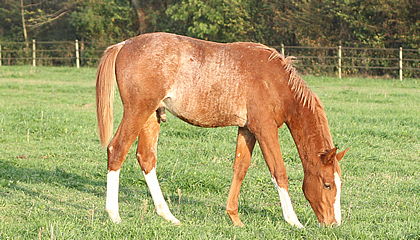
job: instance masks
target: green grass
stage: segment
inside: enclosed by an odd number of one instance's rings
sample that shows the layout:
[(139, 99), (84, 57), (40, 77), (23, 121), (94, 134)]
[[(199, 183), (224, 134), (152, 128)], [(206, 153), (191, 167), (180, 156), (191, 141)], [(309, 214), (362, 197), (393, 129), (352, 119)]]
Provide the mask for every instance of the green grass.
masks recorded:
[[(224, 210), (232, 174), (232, 168), (237, 128), (202, 129), (188, 125), (170, 115), (167, 122), (162, 124), (158, 150), (158, 176), (164, 194), (175, 216), (182, 222), (182, 226), (173, 226), (154, 213), (154, 206), (132, 148), (121, 172), (120, 193), (120, 212), (123, 222), (118, 225), (112, 223), (104, 210), (106, 185), (106, 152), (100, 148), (96, 132), (96, 118), (94, 101), (95, 69), (9, 67), (1, 66), (0, 74), (0, 239), (81, 239), (416, 239), (420, 238), (420, 88), (416, 80), (408, 79), (402, 82), (396, 80), (347, 78), (341, 80), (331, 77), (303, 77), (323, 101), (329, 121), (332, 135), (339, 150), (351, 147), (341, 164), (343, 171), (342, 213), (344, 222), (341, 227), (327, 228), (319, 227), (315, 216), (301, 190), (303, 172), (296, 148), (286, 128), (280, 129), (280, 142), (289, 176), (290, 191), (295, 210), (306, 229), (300, 230), (289, 226), (283, 219), (277, 193), (273, 186), (259, 147), (256, 147), (250, 169), (244, 182), (239, 201), (239, 213), (246, 227), (234, 228)], [(122, 115), (121, 105), (118, 98), (115, 111), (117, 127)]]

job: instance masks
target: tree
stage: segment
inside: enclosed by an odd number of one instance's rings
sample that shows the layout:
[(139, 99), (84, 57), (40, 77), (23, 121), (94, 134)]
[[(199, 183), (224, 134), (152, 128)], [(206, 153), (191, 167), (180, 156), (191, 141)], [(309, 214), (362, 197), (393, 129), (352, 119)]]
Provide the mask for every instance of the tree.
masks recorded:
[(139, 28), (138, 22), (136, 20), (136, 14), (135, 9), (131, 6), (130, 1), (124, 0), (103, 0), (101, 1), (90, 1), (80, 4), (74, 12), (72, 12), (70, 19), (71, 24), (76, 28), (79, 36), (83, 38), (104, 42), (117, 42), (136, 35)]
[(247, 0), (247, 8), (250, 15), (250, 19), (251, 27), (248, 32), (249, 38), (253, 41), (260, 42), (267, 45), (276, 46), (281, 44), (290, 45), (295, 45), (298, 43), (296, 39), (296, 31), (291, 26), (289, 15), (294, 14), (290, 11), (294, 8), (293, 1), (287, 0)]
[(348, 0), (344, 1), (328, 0), (288, 0), (295, 5), (289, 15), (288, 21), (295, 32), (300, 45), (311, 45), (334, 46), (341, 42), (345, 45), (349, 46), (370, 47), (419, 47), (419, 40), (420, 20), (416, 16), (420, 10), (420, 2), (415, 0)]
[(139, 2), (137, 1), (139, 0), (131, 0), (136, 10), (138, 16), (139, 22), (139, 26), (140, 24), (139, 30), (140, 34), (141, 34), (145, 33), (147, 25), (146, 24), (145, 19), (146, 21), (146, 16), (144, 11), (142, 7), (141, 7)]
[(420, 20), (417, 16), (420, 11), (420, 2), (416, 0), (255, 0), (97, 0), (86, 1), (79, 0), (0, 0), (0, 41), (25, 41), (32, 38), (40, 40), (62, 40), (87, 39), (91, 41), (109, 43), (120, 41), (143, 33), (160, 31), (171, 32), (219, 42), (248, 41), (260, 42), (271, 46), (283, 44), (288, 45), (335, 46), (341, 42), (345, 46), (375, 47), (389, 47), (420, 48)]
[(22, 17), (21, 13), (20, 0), (7, 0), (3, 1), (0, 1), (0, 40), (4, 41), (8, 40), (9, 41), (13, 40), (16, 41), (22, 41), (24, 38), (22, 30)]
[(5, 38), (16, 41), (20, 41), (24, 40), (26, 42), (31, 38), (41, 39), (48, 36), (50, 40), (55, 38), (58, 40), (69, 36), (62, 32), (68, 32), (70, 27), (68, 23), (66, 16), (73, 10), (77, 3), (77, 0), (69, 0), (65, 1), (53, 0), (5, 0), (0, 3), (0, 14), (2, 24), (0, 32), (1, 38)]
[(182, 34), (203, 39), (223, 42), (240, 41), (247, 40), (247, 34), (249, 27), (250, 29), (249, 15), (244, 6), (246, 1), (238, 0), (226, 0), (228, 1), (218, 0), (205, 1), (203, 0), (189, 0), (179, 2), (169, 7), (165, 12), (175, 21), (173, 26), (176, 33)]

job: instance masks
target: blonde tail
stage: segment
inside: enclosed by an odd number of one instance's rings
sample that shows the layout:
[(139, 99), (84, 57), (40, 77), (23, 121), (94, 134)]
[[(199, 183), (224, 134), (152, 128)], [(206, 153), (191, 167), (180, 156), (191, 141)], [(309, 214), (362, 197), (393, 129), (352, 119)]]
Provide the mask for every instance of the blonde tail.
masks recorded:
[(114, 82), (116, 78), (115, 71), (115, 61), (118, 54), (121, 49), (124, 45), (124, 42), (108, 47), (100, 61), (97, 72), (96, 89), (97, 121), (98, 119), (98, 129), (101, 145), (104, 149), (107, 146), (113, 132), (113, 103), (115, 91), (115, 84)]

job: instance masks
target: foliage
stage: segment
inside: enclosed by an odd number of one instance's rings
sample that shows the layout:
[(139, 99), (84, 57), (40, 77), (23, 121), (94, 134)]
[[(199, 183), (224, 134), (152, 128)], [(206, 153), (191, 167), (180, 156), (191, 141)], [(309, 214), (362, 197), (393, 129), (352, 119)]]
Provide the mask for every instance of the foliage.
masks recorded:
[(6, 0), (4, 1), (0, 1), (0, 41), (13, 41), (11, 40), (19, 41), (17, 40), (23, 41), (23, 35), (21, 27), (21, 17), (19, 3), (18, 1), (12, 1)]
[[(244, 182), (239, 201), (239, 214), (246, 226), (242, 228), (234, 228), (224, 210), (232, 174), (237, 128), (204, 129), (188, 125), (168, 113), (168, 121), (162, 124), (159, 140), (157, 172), (165, 198), (174, 214), (182, 221), (182, 226), (173, 226), (157, 215), (150, 195), (135, 156), (135, 143), (121, 171), (120, 196), (121, 225), (113, 224), (104, 210), (106, 186), (106, 151), (101, 149), (96, 133), (95, 94), (95, 69), (87, 68), (8, 67), (2, 65), (0, 73), (0, 208), (0, 239), (380, 239), (420, 239), (420, 217), (419, 213), (420, 175), (418, 160), (420, 156), (420, 108), (418, 99), (420, 88), (416, 80), (399, 81), (379, 79), (304, 77), (309, 85), (319, 96), (325, 107), (335, 145), (341, 150), (350, 147), (350, 151), (340, 163), (343, 174), (342, 210), (343, 224), (339, 227), (327, 228), (319, 227), (315, 215), (301, 190), (303, 171), (293, 140), (285, 127), (279, 130), (279, 138), (288, 173), (292, 201), (298, 216), (305, 226), (305, 230), (296, 229), (287, 224), (282, 217), (278, 194), (273, 186), (259, 147), (255, 148), (250, 168)], [(115, 118), (117, 128), (122, 115), (121, 101), (116, 97)]]
[(333, 0), (313, 1), (299, 0), (301, 1), (294, 1), (294, 10), (290, 12), (290, 24), (296, 31), (297, 37), (301, 44), (312, 46), (320, 45), (325, 46), (336, 46), (341, 43), (346, 46), (373, 47), (393, 47), (418, 48), (420, 47), (414, 39), (418, 39), (418, 34), (420, 30), (420, 22), (414, 18), (414, 12), (420, 8), (420, 3), (416, 1), (384, 0), (357, 0), (337, 1)]
[(80, 35), (85, 39), (103, 42), (117, 42), (136, 35), (138, 27), (137, 23), (135, 20), (135, 11), (131, 6), (129, 1), (123, 0), (104, 0), (99, 3), (95, 1), (89, 1), (77, 7), (76, 11), (72, 13), (70, 21), (77, 30)]
[[(69, 0), (63, 1), (59, 0), (37, 1), (32, 1), (24, 0), (22, 5), (20, 0), (6, 0), (1, 2), (0, 3), (0, 21), (2, 24), (0, 27), (0, 40), (6, 41), (25, 41), (24, 32), (24, 28), (27, 32), (29, 39), (36, 38), (39, 40), (61, 40), (74, 39), (74, 27), (68, 23), (68, 19), (69, 13), (75, 10), (75, 7), (79, 0)], [(25, 27), (23, 27), (23, 20), (25, 21)], [(23, 19), (22, 18), (22, 8), (23, 6)]]
[[(165, 0), (159, 1), (149, 0), (145, 1), (131, 0), (94, 0), (90, 1), (72, 0), (61, 1), (57, 0), (23, 0), (29, 39), (46, 40), (74, 40), (74, 38), (84, 38), (92, 42), (105, 41), (116, 42), (146, 32), (166, 31), (220, 42), (243, 41), (255, 41), (270, 45), (277, 45), (336, 46), (341, 43), (343, 46), (376, 47), (420, 49), (420, 21), (417, 16), (420, 9), (420, 2), (416, 0), (319, 0), (213, 0), (209, 1), (199, 0)], [(6, 0), (0, 2), (0, 41), (23, 40), (23, 31), (20, 0)]]
[(247, 31), (249, 28), (249, 18), (248, 14), (243, 6), (246, 1), (240, 0), (214, 0), (210, 1), (196, 0), (188, 0), (186, 1), (178, 2), (167, 9), (166, 13), (172, 17), (180, 27), (177, 31), (177, 33), (208, 40), (225, 42), (240, 41), (247, 35)]

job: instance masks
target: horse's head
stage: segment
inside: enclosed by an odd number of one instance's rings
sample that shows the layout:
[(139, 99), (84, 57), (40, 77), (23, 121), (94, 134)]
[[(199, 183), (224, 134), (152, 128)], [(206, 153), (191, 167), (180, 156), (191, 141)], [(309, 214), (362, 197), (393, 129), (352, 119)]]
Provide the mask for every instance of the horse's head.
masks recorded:
[(337, 147), (318, 155), (318, 159), (314, 165), (308, 169), (305, 169), (305, 174), (303, 186), (303, 189), (305, 196), (310, 203), (321, 225), (341, 225), (341, 215), (340, 198), (342, 182), (341, 179), (341, 171), (338, 163), (343, 157), (348, 150), (348, 148), (342, 152), (337, 153)]

